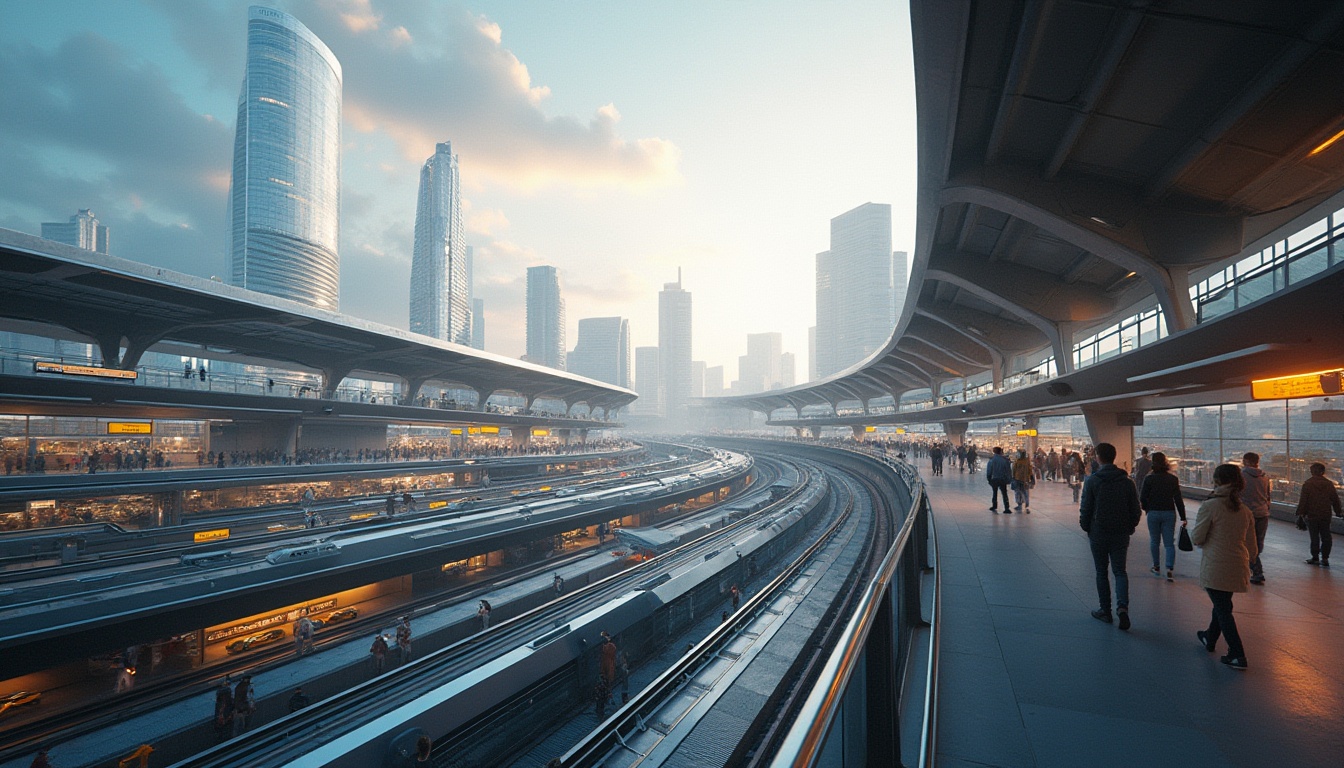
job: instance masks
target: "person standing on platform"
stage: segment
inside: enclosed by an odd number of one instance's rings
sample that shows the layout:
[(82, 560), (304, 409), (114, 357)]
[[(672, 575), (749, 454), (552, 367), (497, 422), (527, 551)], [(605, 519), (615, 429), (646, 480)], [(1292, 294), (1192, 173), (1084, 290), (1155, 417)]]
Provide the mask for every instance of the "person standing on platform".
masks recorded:
[(1141, 456), (1135, 461), (1132, 476), (1136, 488), (1142, 490), (1144, 480), (1153, 469), (1154, 463), (1149, 454), (1149, 448), (1145, 446), (1141, 450)]
[(1094, 563), (1100, 608), (1090, 613), (1094, 618), (1109, 623), (1113, 621), (1111, 606), (1111, 586), (1107, 571), (1108, 564), (1115, 578), (1115, 598), (1119, 629), (1127, 631), (1130, 627), (1128, 583), (1126, 561), (1130, 538), (1136, 529), (1141, 516), (1138, 494), (1132, 481), (1126, 472), (1115, 465), (1116, 448), (1108, 443), (1099, 443), (1095, 448), (1099, 466), (1083, 483), (1080, 511), (1080, 527), (1087, 532)]
[(600, 633), (604, 641), (599, 647), (600, 674), (610, 687), (616, 680), (616, 666), (618, 649), (608, 632), (604, 631)]
[(1082, 485), (1083, 469), (1083, 462), (1079, 453), (1075, 451), (1070, 453), (1068, 457), (1065, 461), (1065, 478), (1067, 483), (1073, 491), (1073, 503), (1079, 503), (1080, 499), (1080, 490)]
[(993, 450), (993, 454), (985, 466), (985, 477), (991, 488), (991, 512), (998, 512), (998, 496), (1002, 495), (1005, 514), (1011, 514), (1011, 508), (1008, 495), (1008, 487), (1013, 477), (1013, 469), (1009, 461), (1003, 454), (1003, 449), (996, 446)]
[(309, 706), (310, 700), (308, 696), (304, 694), (302, 688), (295, 688), (288, 702), (289, 711), (292, 713)]
[(229, 680), (227, 676), (216, 688), (216, 695), (213, 725), (216, 733), (217, 742), (222, 742), (228, 739), (232, 734), (233, 729), (234, 709), (233, 695)]
[(382, 632), (376, 634), (370, 649), (370, 653), (373, 659), (375, 668), (375, 675), (381, 675), (384, 670), (385, 658), (388, 651), (388, 645)]
[(395, 516), (396, 508), (396, 502), (397, 504), (395, 493), (390, 493), (385, 502), (385, 510), (386, 516), (390, 519)]
[(1166, 548), (1166, 581), (1174, 581), (1174, 565), (1176, 549), (1174, 545), (1175, 522), (1178, 515), (1183, 528), (1187, 521), (1182, 492), (1177, 477), (1170, 472), (1169, 461), (1163, 452), (1152, 453), (1150, 472), (1146, 476), (1140, 490), (1140, 504), (1147, 516), (1147, 523), (1150, 536), (1151, 571), (1155, 576), (1160, 574), (1160, 556), (1162, 543)]
[(1304, 518), (1310, 535), (1310, 559), (1306, 560), (1307, 564), (1329, 567), (1329, 556), (1332, 549), (1331, 512), (1336, 516), (1344, 517), (1337, 488), (1325, 475), (1326, 468), (1323, 463), (1317, 462), (1310, 465), (1310, 476), (1301, 486), (1296, 513), (1299, 518)]
[(1191, 534), (1192, 542), (1203, 549), (1200, 583), (1209, 595), (1213, 605), (1210, 623), (1206, 630), (1197, 631), (1197, 636), (1206, 651), (1213, 654), (1220, 636), (1226, 639), (1229, 653), (1220, 659), (1222, 663), (1239, 670), (1247, 669), (1247, 661), (1233, 614), (1232, 593), (1249, 591), (1250, 561), (1257, 548), (1253, 513), (1239, 498), (1244, 485), (1241, 471), (1235, 465), (1222, 464), (1213, 471), (1214, 488), (1211, 497), (1201, 504)]
[(247, 731), (250, 726), (251, 719), (256, 710), (255, 693), (251, 682), (252, 676), (246, 673), (240, 680), (234, 690), (233, 697), (235, 715), (234, 720), (234, 736), (238, 735)]
[(489, 628), (490, 620), (491, 607), (488, 601), (481, 599), (479, 603), (477, 614), (481, 624), (481, 630), (483, 631)]
[(554, 574), (553, 581), (553, 591), (557, 596), (563, 594), (564, 584), (564, 580), (558, 572)]
[(1017, 457), (1012, 466), (1012, 484), (1016, 504), (1015, 509), (1020, 512), (1030, 513), (1030, 490), (1035, 481), (1035, 476), (1031, 461), (1028, 457), (1025, 450), (1019, 449)]
[(48, 757), (49, 748), (45, 746), (39, 746), (36, 754), (33, 760), (30, 764), (30, 768), (54, 768)]
[(411, 643), (412, 630), (410, 624), (409, 616), (402, 616), (396, 631), (396, 642), (399, 652), (399, 663), (404, 664), (410, 661), (412, 648)]
[(1260, 468), (1260, 455), (1253, 452), (1248, 452), (1243, 455), (1242, 477), (1245, 488), (1241, 495), (1242, 502), (1252, 511), (1255, 525), (1257, 548), (1252, 554), (1250, 583), (1259, 585), (1266, 583), (1261, 559), (1270, 516), (1271, 500), (1271, 480)]
[(739, 588), (736, 584), (732, 584), (730, 591), (732, 609), (735, 613), (738, 609), (740, 604), (741, 592)]
[(931, 471), (934, 476), (940, 476), (942, 473), (942, 461), (943, 457), (941, 448), (936, 443), (929, 449), (929, 456), (931, 463)]

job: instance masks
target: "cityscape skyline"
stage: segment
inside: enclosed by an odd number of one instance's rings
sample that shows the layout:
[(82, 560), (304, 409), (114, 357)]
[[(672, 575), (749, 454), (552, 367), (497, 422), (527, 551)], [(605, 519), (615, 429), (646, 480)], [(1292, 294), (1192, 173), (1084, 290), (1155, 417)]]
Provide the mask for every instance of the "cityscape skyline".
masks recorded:
[[(473, 4), (295, 0), (270, 4), (295, 16), (330, 48), (344, 69), (341, 228), (341, 312), (406, 329), (417, 170), (436, 142), (450, 137), (461, 160), (464, 225), (478, 258), (475, 299), (483, 299), (489, 352), (522, 356), (525, 267), (552, 263), (564, 273), (571, 339), (580, 316), (623, 316), (630, 322), (633, 345), (656, 344), (658, 279), (678, 263), (698, 288), (694, 356), (734, 378), (741, 334), (781, 331), (785, 349), (803, 353), (811, 308), (811, 257), (824, 241), (826, 219), (864, 199), (889, 200), (913, 214), (912, 103), (851, 98), (873, 86), (909, 96), (904, 8), (873, 2), (851, 3), (839, 15), (801, 2), (733, 7), (614, 9), (601, 32), (590, 28), (591, 15), (534, 2)], [(0, 118), (0, 166), (10, 171), (0, 182), (0, 226), (36, 233), (41, 224), (90, 207), (118, 231), (118, 252), (126, 257), (202, 276), (228, 275), (226, 208), (229, 158), (246, 48), (247, 3), (228, 0), (205, 4), (126, 3), (113, 10), (98, 2), (8, 3), (0, 11), (10, 116)], [(843, 68), (829, 60), (836, 41), (869, 39)], [(799, 173), (816, 179), (805, 196), (785, 194), (785, 180)], [(825, 117), (794, 118), (789, 100), (807, 97)], [(898, 247), (912, 246), (913, 221), (896, 223)], [(753, 292), (761, 280), (770, 280), (776, 301), (755, 302)], [(609, 57), (624, 55), (639, 66), (614, 72)], [(699, 41), (695, 57), (664, 33)], [(772, 42), (741, 57), (741, 41)], [(751, 120), (741, 120), (743, 99), (752, 100)], [(43, 117), (25, 124), (13, 118), (23, 113)], [(585, 40), (604, 42), (586, 53)]]
[(415, 237), (409, 293), (411, 331), (462, 345), (472, 345), (471, 317), (472, 313), (471, 286), (473, 278), (463, 229), (458, 158), (452, 151), (451, 142), (440, 142), (421, 170), (415, 225)]

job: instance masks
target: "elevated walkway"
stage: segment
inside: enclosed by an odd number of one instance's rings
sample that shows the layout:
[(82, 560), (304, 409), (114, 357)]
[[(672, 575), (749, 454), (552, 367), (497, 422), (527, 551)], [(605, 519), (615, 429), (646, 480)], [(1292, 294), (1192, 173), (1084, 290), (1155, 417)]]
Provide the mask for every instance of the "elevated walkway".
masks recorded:
[[(950, 766), (1314, 766), (1337, 765), (1344, 750), (1344, 668), (1335, 662), (1344, 654), (1344, 566), (1328, 570), (1306, 565), (1307, 535), (1288, 523), (1271, 521), (1264, 560), (1267, 583), (1233, 599), (1249, 663), (1246, 673), (1228, 669), (1198, 646), (1194, 633), (1208, 625), (1211, 603), (1198, 583), (1200, 551), (1177, 554), (1174, 584), (1151, 575), (1146, 520), (1133, 537), (1128, 558), (1133, 629), (1126, 633), (1088, 616), (1097, 603), (1092, 560), (1070, 491), (1064, 484), (1038, 483), (1033, 492), (1032, 514), (990, 514), (988, 486), (982, 473), (929, 476), (926, 460), (920, 460), (937, 523), (943, 595), (938, 748), (938, 765)], [(1187, 502), (1192, 525), (1198, 503)]]

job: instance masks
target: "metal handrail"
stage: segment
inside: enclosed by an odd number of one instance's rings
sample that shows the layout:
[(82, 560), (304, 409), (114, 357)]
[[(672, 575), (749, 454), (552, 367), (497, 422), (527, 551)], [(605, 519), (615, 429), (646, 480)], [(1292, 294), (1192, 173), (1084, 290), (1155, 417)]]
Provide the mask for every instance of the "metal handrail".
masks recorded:
[[(922, 484), (912, 480), (900, 466), (882, 460), (907, 482), (912, 491), (911, 514), (907, 515), (895, 540), (863, 595), (818, 678), (830, 683), (813, 689), (799, 711), (795, 724), (783, 741), (772, 766), (804, 768), (816, 765), (826, 738), (835, 719), (875, 621), (880, 607), (902, 558), (906, 555), (919, 517), (926, 514), (932, 531), (932, 518)], [(937, 647), (940, 618), (938, 611), (940, 582), (935, 568), (934, 612), (931, 618), (931, 645), (925, 692), (920, 757), (921, 766), (933, 766), (936, 738), (936, 715)]]

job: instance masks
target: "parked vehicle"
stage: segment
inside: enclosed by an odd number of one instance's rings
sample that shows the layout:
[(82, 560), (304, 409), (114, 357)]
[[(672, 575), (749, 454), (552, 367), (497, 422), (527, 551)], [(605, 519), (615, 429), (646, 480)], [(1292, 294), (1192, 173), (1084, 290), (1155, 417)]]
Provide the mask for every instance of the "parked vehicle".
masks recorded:
[(354, 607), (346, 607), (334, 610), (318, 617), (312, 619), (312, 623), (315, 629), (321, 629), (327, 625), (354, 619), (358, 617), (358, 610)]
[(226, 647), (227, 653), (240, 653), (245, 652), (257, 646), (273, 643), (284, 638), (286, 634), (285, 630), (276, 628), (254, 634), (244, 639), (229, 643)]

